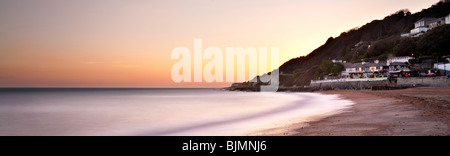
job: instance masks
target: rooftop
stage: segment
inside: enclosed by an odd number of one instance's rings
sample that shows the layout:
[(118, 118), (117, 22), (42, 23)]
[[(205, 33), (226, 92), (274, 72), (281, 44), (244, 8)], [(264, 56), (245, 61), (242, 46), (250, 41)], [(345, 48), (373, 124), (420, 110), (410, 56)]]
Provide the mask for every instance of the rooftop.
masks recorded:
[[(353, 64), (348, 64), (344, 66), (347, 68), (353, 68), (366, 67), (364, 68), (370, 67), (374, 67), (387, 66), (387, 64), (385, 63), (363, 63), (365, 64), (361, 63), (355, 63)], [(388, 66), (408, 66), (408, 64), (403, 62), (393, 62)]]
[(416, 22), (427, 21), (433, 21), (437, 19), (438, 18), (432, 18), (426, 17), (428, 18), (423, 18)]
[(400, 62), (393, 62), (389, 64), (392, 66), (408, 66), (408, 64)]
[(371, 67), (375, 66), (377, 67), (382, 66), (386, 66), (386, 63), (363, 63), (365, 64), (361, 63), (357, 63), (353, 64), (350, 68), (354, 68), (365, 67)]

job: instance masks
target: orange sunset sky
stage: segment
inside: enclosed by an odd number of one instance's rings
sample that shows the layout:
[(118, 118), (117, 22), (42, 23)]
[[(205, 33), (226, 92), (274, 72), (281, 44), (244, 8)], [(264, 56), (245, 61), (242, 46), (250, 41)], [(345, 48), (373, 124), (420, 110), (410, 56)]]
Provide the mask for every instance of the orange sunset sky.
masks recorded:
[(438, 0), (293, 0), (147, 0), (0, 0), (0, 87), (225, 87), (230, 83), (173, 83), (171, 77), (171, 68), (178, 60), (169, 59), (174, 48), (180, 46), (188, 47), (193, 52), (194, 37), (203, 39), (203, 47), (216, 46), (225, 51), (225, 47), (280, 47), (280, 65), (289, 59), (307, 54), (324, 43), (331, 36), (336, 37), (342, 32), (367, 23), (375, 19), (380, 19), (401, 9), (408, 9), (413, 13), (437, 3)]

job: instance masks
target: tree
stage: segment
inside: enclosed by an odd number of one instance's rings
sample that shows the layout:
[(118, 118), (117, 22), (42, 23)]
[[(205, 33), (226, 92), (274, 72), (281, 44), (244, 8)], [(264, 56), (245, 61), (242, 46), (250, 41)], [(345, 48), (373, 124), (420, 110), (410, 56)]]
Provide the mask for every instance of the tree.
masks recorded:
[(393, 51), (395, 56), (408, 56), (416, 52), (417, 48), (417, 46), (415, 40), (412, 38), (402, 38), (399, 43), (395, 46)]
[(316, 72), (316, 76), (321, 76), (331, 74), (337, 74), (346, 69), (345, 68), (341, 63), (333, 63), (332, 61), (328, 60), (323, 60), (321, 65), (320, 65), (317, 74)]
[(376, 57), (381, 56), (379, 55), (385, 54), (392, 53), (397, 41), (397, 36), (391, 36), (391, 37), (379, 40), (373, 43), (371, 47), (368, 51), (367, 55), (369, 58)]
[(433, 53), (437, 53), (441, 55), (450, 55), (450, 25), (443, 25), (432, 30), (423, 35), (418, 41), (417, 44), (417, 49), (424, 55), (432, 55)]
[(333, 62), (329, 60), (324, 60), (319, 67), (319, 73), (323, 74), (327, 75), (325, 74), (330, 74), (333, 67)]
[(331, 73), (337, 74), (343, 71), (344, 69), (345, 71), (345, 68), (343, 64), (339, 63), (335, 63), (332, 68)]

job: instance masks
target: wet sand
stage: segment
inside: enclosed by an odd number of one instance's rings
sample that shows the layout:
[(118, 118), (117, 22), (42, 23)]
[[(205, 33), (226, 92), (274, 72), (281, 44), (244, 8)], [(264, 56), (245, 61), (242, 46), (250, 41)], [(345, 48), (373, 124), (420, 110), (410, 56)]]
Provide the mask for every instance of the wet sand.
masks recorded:
[(292, 125), (284, 128), (292, 131), (280, 135), (309, 136), (446, 136), (450, 135), (450, 88), (411, 88), (403, 90), (377, 91), (363, 90), (344, 90), (324, 91), (316, 92), (323, 94), (337, 94), (346, 99), (352, 100), (355, 104), (350, 108), (343, 110), (344, 112), (320, 119), (306, 124)]

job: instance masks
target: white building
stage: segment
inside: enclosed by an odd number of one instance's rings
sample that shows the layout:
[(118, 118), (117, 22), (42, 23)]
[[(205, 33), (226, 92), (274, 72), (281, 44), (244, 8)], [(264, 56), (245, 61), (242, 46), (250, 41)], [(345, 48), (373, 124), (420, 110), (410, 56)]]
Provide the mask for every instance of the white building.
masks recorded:
[(428, 27), (430, 23), (435, 21), (437, 19), (435, 18), (422, 18), (422, 19), (416, 22), (415, 23), (415, 28), (424, 27)]
[(392, 57), (387, 59), (387, 65), (389, 66), (391, 63), (396, 62), (400, 62), (402, 63), (409, 62), (410, 59), (415, 59), (414, 57), (408, 56), (403, 56), (399, 57)]
[(450, 24), (450, 13), (449, 15), (445, 17), (445, 24)]
[(450, 71), (450, 63), (435, 63), (434, 66), (435, 69), (443, 70)]
[(356, 64), (347, 65), (346, 70), (346, 71), (342, 73), (342, 76), (345, 77), (353, 79), (362, 78), (370, 78), (370, 77), (374, 78), (382, 76), (384, 76), (387, 71), (388, 73), (388, 69), (385, 63), (378, 63), (380, 62), (374, 63), (369, 63), (364, 62), (360, 63), (354, 63)]
[(410, 37), (410, 33), (403, 33), (402, 32), (401, 37)]
[(428, 31), (439, 26), (446, 24), (450, 24), (450, 13), (448, 16), (440, 18), (423, 18), (418, 21), (414, 23), (415, 27), (414, 29), (410, 30), (410, 33), (404, 33), (399, 36), (404, 37), (418, 37), (424, 34)]
[(410, 34), (413, 35), (413, 36), (418, 34), (427, 32), (429, 29), (428, 27), (417, 27), (419, 28), (415, 28), (411, 30)]
[(410, 35), (413, 37), (417, 37), (425, 33), (429, 30), (429, 26), (432, 22), (436, 21), (436, 18), (422, 18), (422, 19), (416, 22), (415, 23), (415, 28), (410, 31)]
[(443, 17), (444, 18), (439, 18), (434, 21), (430, 23), (429, 28), (429, 30), (431, 30), (435, 28), (445, 24), (445, 18)]
[(344, 62), (345, 64), (345, 61), (339, 60), (332, 60), (333, 63), (343, 63)]

